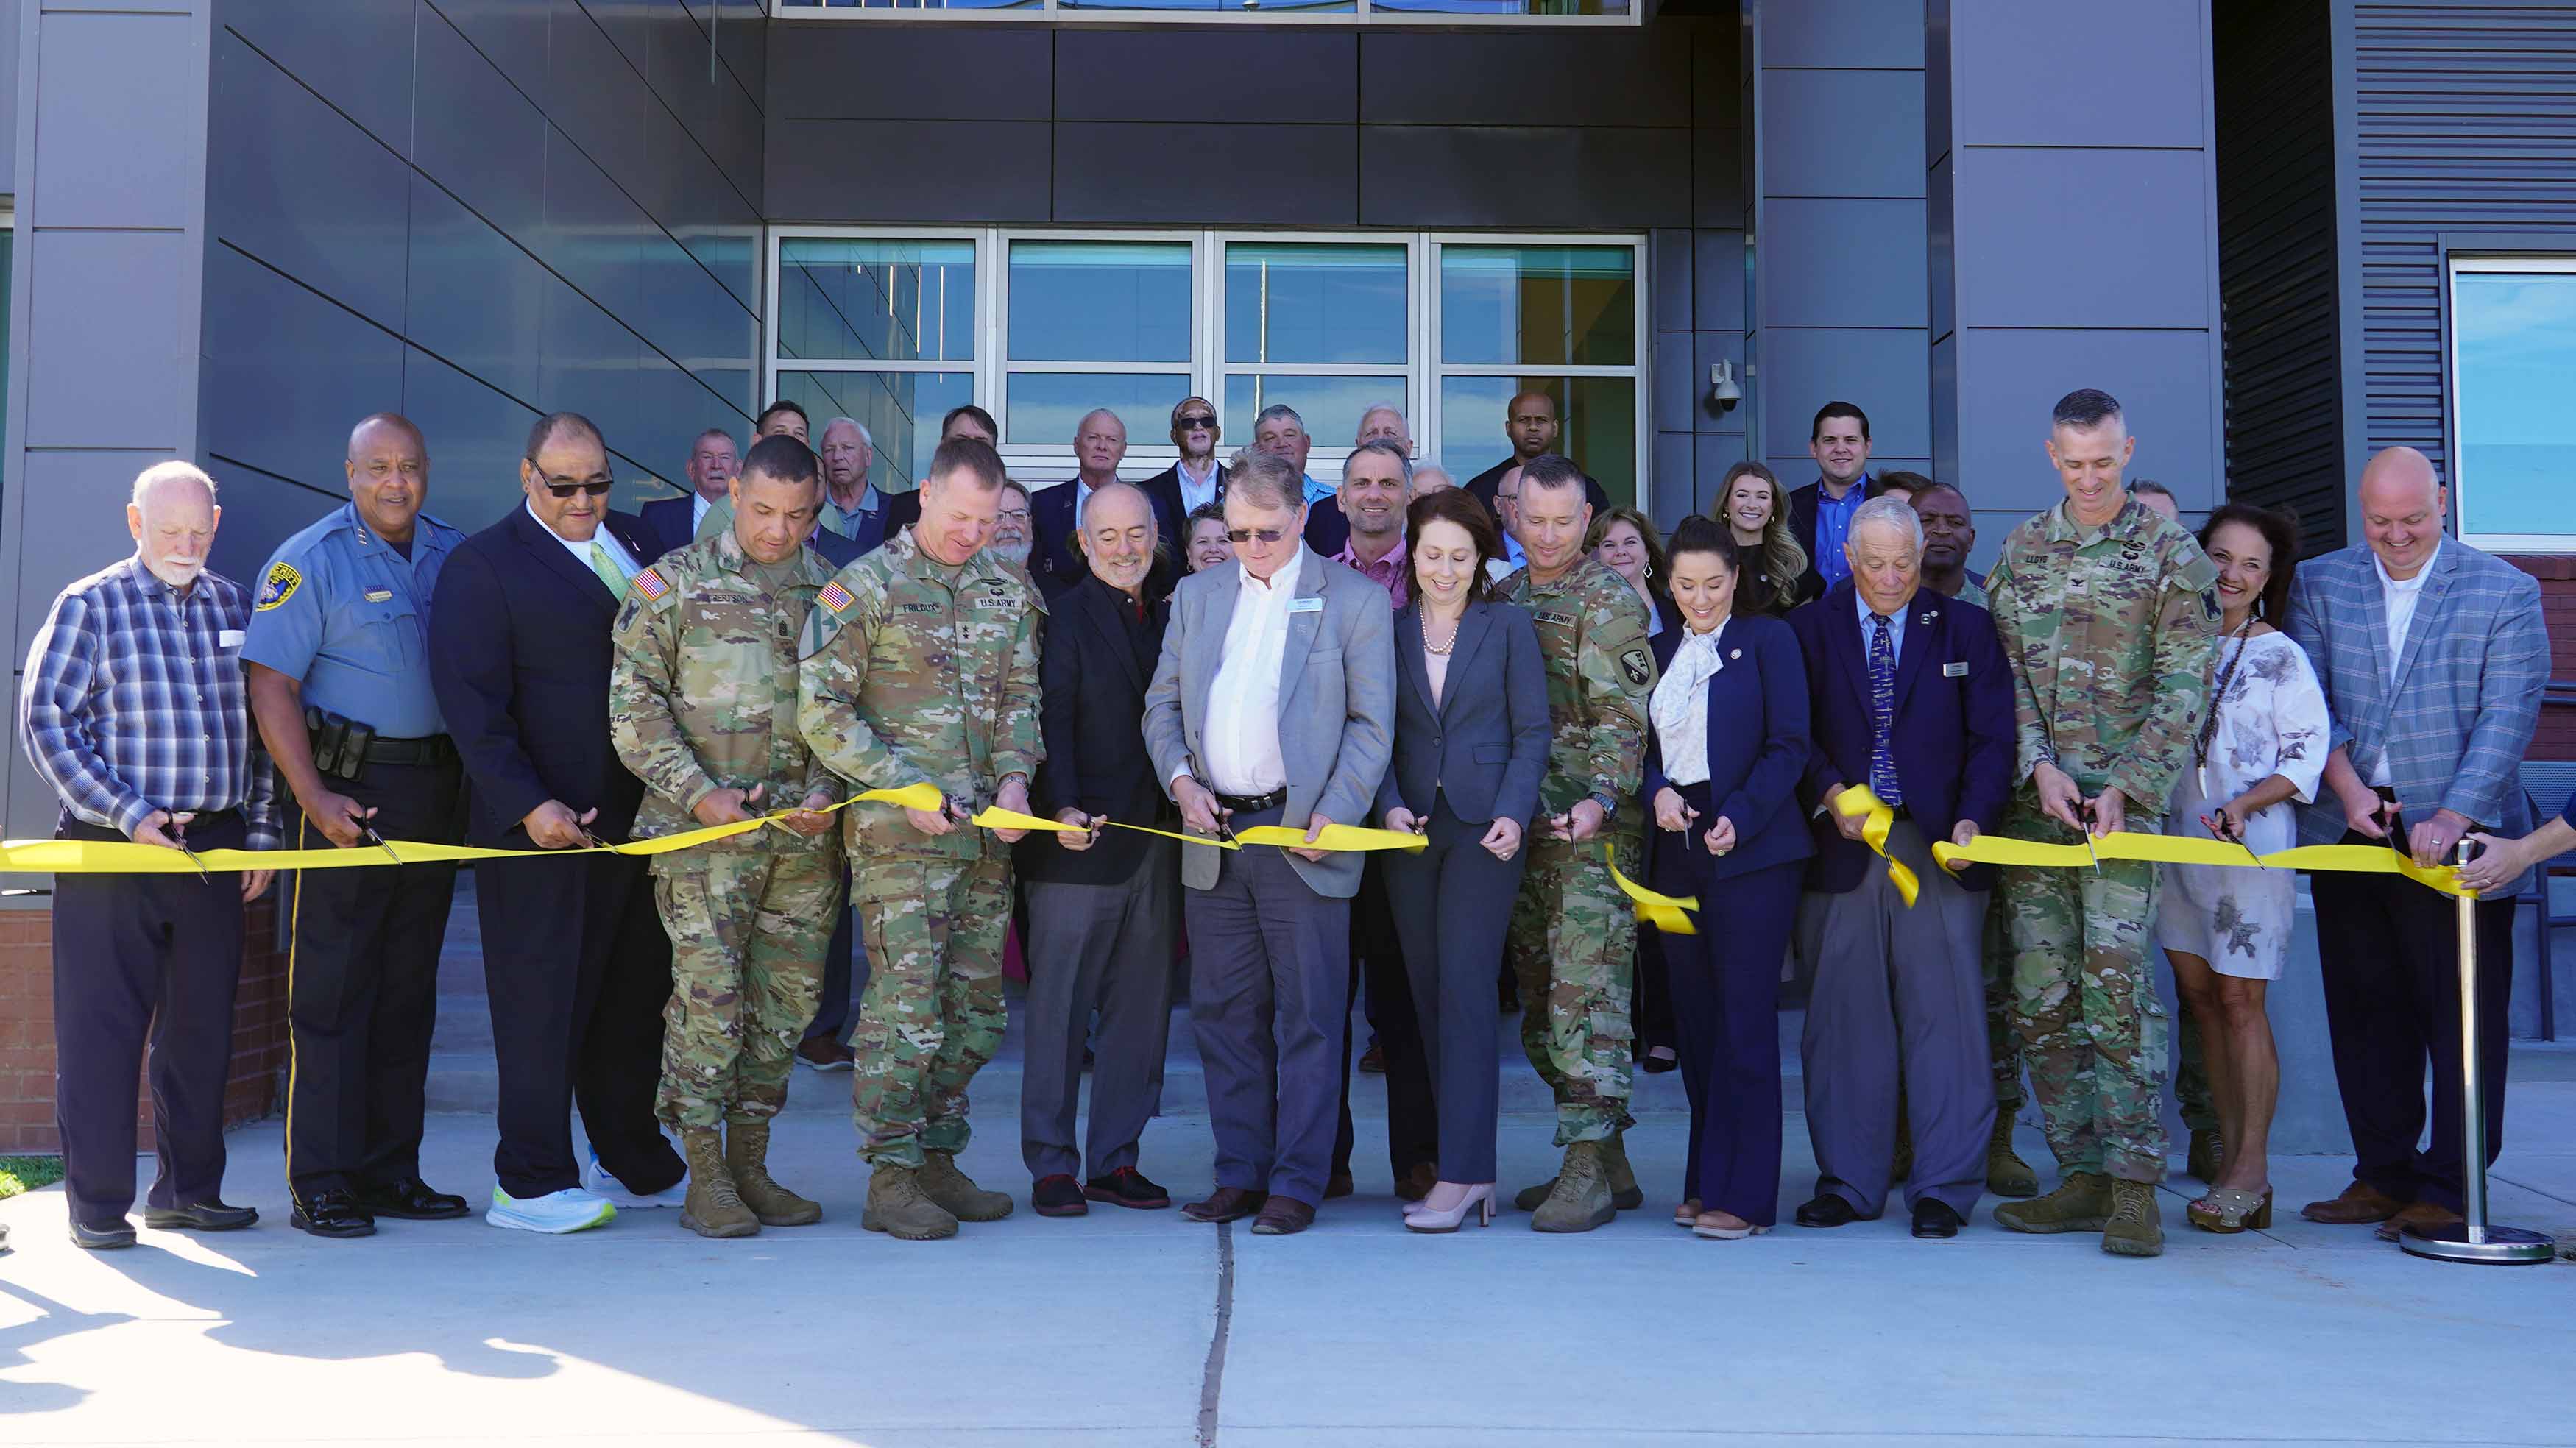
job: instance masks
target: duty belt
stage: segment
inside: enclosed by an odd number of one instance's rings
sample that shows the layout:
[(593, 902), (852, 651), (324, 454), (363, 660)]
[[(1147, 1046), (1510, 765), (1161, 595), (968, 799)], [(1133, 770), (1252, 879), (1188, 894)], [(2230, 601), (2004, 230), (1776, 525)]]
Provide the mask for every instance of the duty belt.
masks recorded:
[(403, 766), (438, 766), (456, 762), (458, 755), (450, 736), (439, 734), (415, 738), (391, 738), (378, 736), (368, 744), (364, 757), (364, 763)]

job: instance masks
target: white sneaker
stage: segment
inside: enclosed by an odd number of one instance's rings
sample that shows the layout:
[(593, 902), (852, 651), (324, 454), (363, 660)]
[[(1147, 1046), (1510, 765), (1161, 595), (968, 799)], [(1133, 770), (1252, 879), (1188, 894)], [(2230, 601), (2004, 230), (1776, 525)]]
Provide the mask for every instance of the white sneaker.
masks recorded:
[(599, 1196), (580, 1189), (563, 1189), (530, 1199), (516, 1199), (496, 1185), (486, 1217), (487, 1225), (548, 1234), (565, 1234), (608, 1224), (616, 1216), (616, 1207)]
[(602, 1166), (594, 1151), (589, 1155), (581, 1175), (582, 1188), (587, 1193), (621, 1209), (679, 1208), (684, 1205), (687, 1193), (687, 1179), (685, 1173), (679, 1182), (660, 1192), (647, 1195), (635, 1193), (624, 1187), (617, 1177)]

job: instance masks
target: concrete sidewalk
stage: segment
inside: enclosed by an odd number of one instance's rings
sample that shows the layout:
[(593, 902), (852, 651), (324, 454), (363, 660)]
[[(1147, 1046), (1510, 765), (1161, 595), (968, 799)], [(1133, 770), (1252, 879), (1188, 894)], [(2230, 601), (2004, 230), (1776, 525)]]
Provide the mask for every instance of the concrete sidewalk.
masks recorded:
[[(1649, 1206), (1585, 1237), (1538, 1237), (1517, 1212), (1447, 1238), (1406, 1235), (1389, 1189), (1378, 1119), (1361, 1124), (1360, 1196), (1328, 1205), (1313, 1232), (1280, 1240), (1103, 1207), (1076, 1221), (1029, 1214), (1013, 1125), (1015, 1073), (1003, 1066), (982, 1081), (969, 1171), (1023, 1195), (1018, 1214), (941, 1244), (900, 1244), (857, 1227), (864, 1182), (846, 1119), (830, 1109), (791, 1111), (779, 1128), (780, 1175), (826, 1204), (823, 1224), (720, 1244), (685, 1233), (667, 1212), (632, 1212), (597, 1232), (550, 1240), (461, 1223), (388, 1223), (373, 1240), (323, 1243), (287, 1228), (275, 1124), (235, 1133), (227, 1197), (262, 1208), (256, 1231), (214, 1236), (145, 1232), (137, 1249), (93, 1256), (67, 1245), (59, 1188), (0, 1204), (18, 1250), (0, 1258), (0, 1443), (41, 1444), (849, 1443), (905, 1448), (1012, 1445), (1739, 1443), (2576, 1443), (2576, 1267), (2476, 1268), (2421, 1262), (2354, 1230), (2298, 1222), (2295, 1204), (2340, 1188), (2348, 1164), (2315, 1156), (2278, 1159), (2275, 1230), (2222, 1240), (2182, 1226), (2186, 1182), (2164, 1196), (2169, 1253), (2146, 1263), (2104, 1257), (2087, 1237), (2015, 1237), (1978, 1215), (1954, 1242), (1913, 1242), (1901, 1219), (1713, 1244), (1672, 1228), (1683, 1120), (1651, 1110), (1633, 1135)], [(2496, 1218), (2576, 1236), (2576, 1053), (2520, 1048)], [(1169, 1114), (1149, 1131), (1144, 1165), (1178, 1195), (1208, 1188), (1211, 1145), (1203, 1115)], [(489, 1120), (434, 1117), (425, 1169), (449, 1190), (489, 1191)], [(1505, 1188), (1544, 1176), (1553, 1163), (1545, 1116), (1512, 1114), (1502, 1127)], [(1793, 1115), (1782, 1213), (1807, 1195), (1813, 1168)], [(799, 1071), (794, 1091), (810, 1101), (847, 1091), (847, 1079)], [(1362, 1114), (1376, 1114), (1379, 1083), (1362, 1077)]]

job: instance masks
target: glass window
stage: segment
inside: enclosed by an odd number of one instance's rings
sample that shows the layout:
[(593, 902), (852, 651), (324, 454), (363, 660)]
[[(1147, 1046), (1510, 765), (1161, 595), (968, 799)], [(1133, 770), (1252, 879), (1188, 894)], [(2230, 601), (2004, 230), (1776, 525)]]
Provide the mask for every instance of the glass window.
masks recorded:
[(1406, 379), (1401, 376), (1326, 376), (1237, 374), (1228, 376), (1222, 418), (1226, 436), (1241, 446), (1251, 444), (1256, 416), (1268, 406), (1285, 404), (1297, 412), (1310, 438), (1326, 449), (1346, 450), (1357, 433), (1360, 418), (1368, 408), (1385, 403), (1411, 414), (1406, 404)]
[(2576, 413), (2565, 405), (2567, 377), (2576, 373), (2576, 258), (2567, 269), (2461, 269), (2454, 274), (2453, 317), (2459, 532), (2468, 539), (2558, 538), (2576, 545), (2576, 509), (2569, 506), (2564, 480), (2567, 459), (2576, 453)]
[(1127, 430), (1131, 447), (1167, 445), (1169, 410), (1193, 390), (1190, 377), (1182, 373), (1021, 372), (1009, 374), (1004, 422), (1006, 443), (1063, 448), (1069, 460), (1079, 421), (1093, 409), (1106, 408), (1117, 414)]
[(869, 481), (883, 491), (902, 492), (917, 487), (936, 447), (943, 418), (951, 408), (974, 401), (974, 378), (971, 372), (880, 371), (782, 371), (777, 374), (777, 396), (796, 402), (807, 409), (817, 442), (824, 424), (836, 416), (850, 416), (867, 428), (875, 450)]
[(1371, 0), (1372, 10), (1409, 13), (1458, 14), (1489, 16), (1563, 16), (1624, 17), (1630, 12), (1627, 0)]
[(1052, 241), (1015, 239), (1009, 243), (1008, 356), (1014, 361), (1187, 362), (1191, 360), (1193, 249), (1188, 242)]
[(782, 358), (899, 361), (966, 361), (975, 355), (975, 246), (971, 240), (895, 240), (788, 238), (780, 246), (777, 350)]
[(1369, 364), (1402, 366), (1408, 359), (1408, 257), (1405, 245), (1331, 245), (1234, 242), (1227, 245), (1225, 277), (1226, 361), (1238, 364)]
[(1637, 359), (1635, 273), (1636, 249), (1629, 246), (1493, 246), (1447, 244), (1441, 249), (1441, 359), (1444, 364), (1633, 365)]
[(1441, 432), (1438, 455), (1461, 481), (1513, 456), (1504, 425), (1511, 399), (1526, 391), (1544, 391), (1555, 401), (1560, 430), (1554, 450), (1571, 458), (1602, 484), (1615, 502), (1626, 503), (1640, 495), (1636, 445), (1637, 383), (1633, 376), (1447, 376), (1441, 382)]

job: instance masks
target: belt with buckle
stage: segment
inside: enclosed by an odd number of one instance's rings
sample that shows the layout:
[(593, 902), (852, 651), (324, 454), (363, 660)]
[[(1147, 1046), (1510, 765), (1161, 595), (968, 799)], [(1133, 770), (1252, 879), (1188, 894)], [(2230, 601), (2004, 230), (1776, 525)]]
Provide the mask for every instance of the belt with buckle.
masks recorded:
[(1238, 814), (1257, 812), (1283, 806), (1285, 799), (1285, 787), (1257, 796), (1242, 796), (1217, 793), (1215, 797), (1222, 806)]
[(451, 738), (443, 734), (414, 738), (391, 738), (378, 736), (368, 744), (365, 763), (401, 766), (442, 765), (457, 761), (458, 755)]

